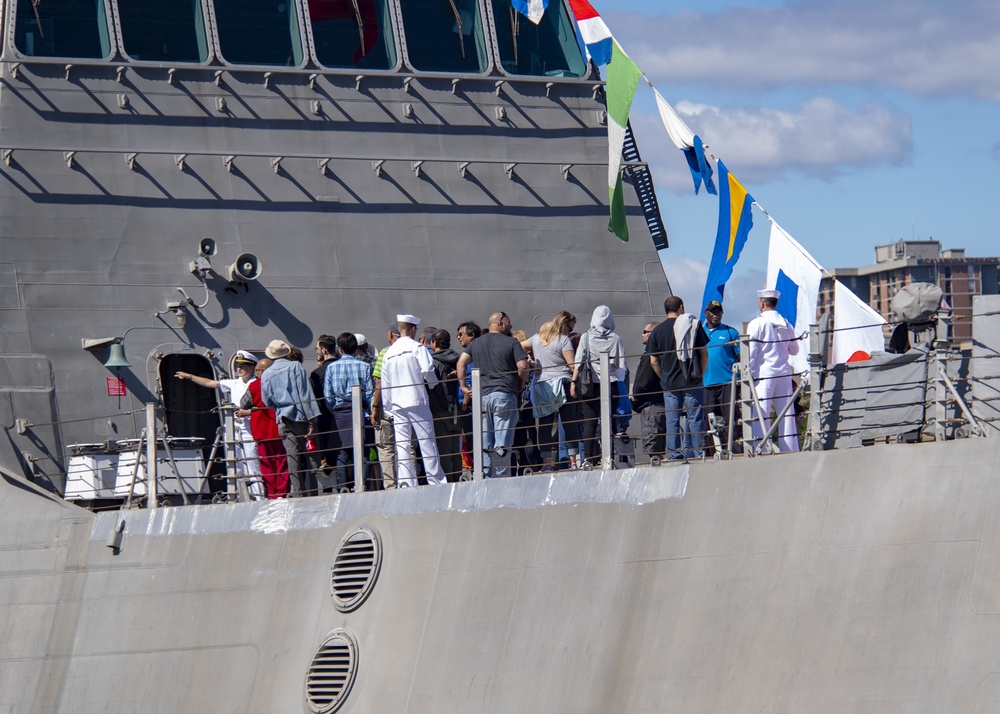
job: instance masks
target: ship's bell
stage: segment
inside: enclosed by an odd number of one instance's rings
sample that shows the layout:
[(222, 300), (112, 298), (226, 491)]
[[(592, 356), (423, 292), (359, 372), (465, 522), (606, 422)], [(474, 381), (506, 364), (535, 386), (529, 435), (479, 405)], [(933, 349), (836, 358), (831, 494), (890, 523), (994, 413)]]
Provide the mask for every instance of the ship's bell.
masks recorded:
[(123, 367), (128, 368), (132, 367), (126, 357), (123, 344), (119, 342), (115, 342), (111, 344), (108, 358), (103, 365), (110, 368), (119, 368)]

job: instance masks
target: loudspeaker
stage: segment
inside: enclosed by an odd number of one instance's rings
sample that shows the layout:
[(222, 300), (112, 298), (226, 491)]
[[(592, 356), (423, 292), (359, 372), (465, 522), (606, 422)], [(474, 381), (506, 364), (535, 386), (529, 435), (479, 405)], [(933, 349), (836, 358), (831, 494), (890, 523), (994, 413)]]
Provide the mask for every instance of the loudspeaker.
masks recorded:
[(227, 267), (227, 277), (230, 282), (247, 283), (258, 279), (262, 272), (262, 260), (252, 253), (242, 253), (237, 258), (235, 262)]
[(216, 242), (213, 238), (201, 238), (199, 245), (199, 256), (204, 257), (213, 257), (216, 253)]

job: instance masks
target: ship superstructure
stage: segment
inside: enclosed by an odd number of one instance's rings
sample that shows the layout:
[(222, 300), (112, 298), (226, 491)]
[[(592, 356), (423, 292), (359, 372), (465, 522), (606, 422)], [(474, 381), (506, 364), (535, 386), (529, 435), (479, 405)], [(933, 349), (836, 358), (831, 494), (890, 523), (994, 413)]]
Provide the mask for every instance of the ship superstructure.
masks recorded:
[[(171, 388), (169, 376), (179, 369), (209, 374), (227, 371), (236, 348), (260, 349), (276, 336), (308, 350), (319, 334), (347, 329), (371, 335), (380, 346), (390, 318), (404, 308), (444, 328), (503, 309), (529, 332), (561, 308), (587, 315), (598, 304), (609, 303), (627, 333), (656, 309), (666, 289), (655, 249), (667, 246), (648, 174), (630, 141), (627, 170), (641, 190), (632, 210), (634, 240), (623, 245), (607, 232), (607, 131), (601, 79), (585, 60), (567, 4), (554, 1), (538, 27), (515, 15), (506, 0), (369, 0), (144, 2), (139, 0), (6, 2), (0, 105), (0, 363), (8, 377), (10, 437), (0, 447), (1, 462), (60, 492), (68, 446), (137, 438), (143, 404), (163, 401), (171, 435), (209, 439), (219, 419), (196, 415), (214, 404), (214, 396)], [(105, 369), (112, 347), (131, 366)], [(198, 255), (203, 238), (215, 241), (215, 255)]]

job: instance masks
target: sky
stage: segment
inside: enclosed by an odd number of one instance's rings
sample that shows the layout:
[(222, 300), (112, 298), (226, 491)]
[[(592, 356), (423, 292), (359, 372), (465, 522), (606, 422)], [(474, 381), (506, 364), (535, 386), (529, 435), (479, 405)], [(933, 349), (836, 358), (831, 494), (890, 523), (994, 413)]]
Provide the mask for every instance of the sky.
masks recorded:
[[(943, 248), (965, 248), (969, 256), (1000, 256), (1000, 245), (991, 221), (997, 193), (1000, 164), (1000, 4), (993, 0), (729, 0), (590, 0), (616, 38), (657, 89), (770, 215), (827, 269), (874, 264), (875, 246), (905, 239), (940, 240)], [(630, 116), (642, 158), (650, 164), (671, 247), (664, 257), (667, 278), (692, 312), (700, 303), (718, 222), (718, 199), (702, 191), (697, 197), (684, 158), (662, 129), (652, 91), (641, 82)], [(736, 325), (756, 314), (755, 290), (764, 286), (770, 226), (766, 216), (755, 208), (753, 230), (726, 290), (726, 321)], [(646, 233), (633, 230), (632, 240), (648, 240)]]

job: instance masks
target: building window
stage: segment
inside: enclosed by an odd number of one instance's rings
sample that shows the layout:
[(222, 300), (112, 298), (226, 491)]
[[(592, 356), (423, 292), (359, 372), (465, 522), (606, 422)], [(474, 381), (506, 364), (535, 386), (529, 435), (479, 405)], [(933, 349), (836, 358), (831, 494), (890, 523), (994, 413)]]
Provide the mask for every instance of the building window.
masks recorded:
[(477, 0), (455, 0), (451, 2), (439, 0), (407, 0), (400, 4), (409, 62), (417, 70), (425, 71), (471, 73), (485, 73), (489, 65), (481, 11)]
[(142, 61), (203, 63), (208, 60), (208, 46), (203, 9), (200, 0), (118, 0), (119, 16), (125, 53), (134, 59)]
[(505, 71), (511, 74), (556, 77), (581, 77), (586, 73), (587, 67), (577, 39), (575, 24), (570, 17), (562, 0), (553, 0), (548, 6), (539, 24), (535, 25), (513, 9), (510, 0), (492, 0), (492, 5), (501, 65)]
[(214, 0), (215, 15), (217, 22), (220, 49), (225, 60), (233, 64), (273, 66), (300, 66), (304, 60), (295, 2), (291, 0)]
[(24, 55), (34, 57), (50, 57), (92, 59), (103, 59), (111, 56), (111, 42), (103, 0), (45, 0), (41, 3), (30, 0), (18, 0), (15, 25), (15, 48)]
[(394, 41), (393, 26), (388, 0), (309, 0), (308, 7), (317, 60), (326, 67), (341, 68), (389, 70), (397, 65), (397, 57)]

